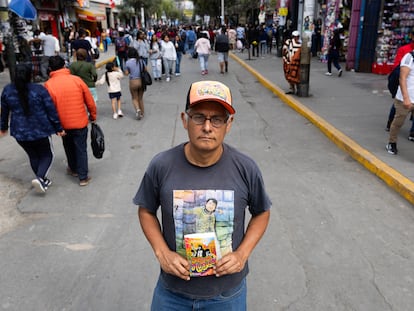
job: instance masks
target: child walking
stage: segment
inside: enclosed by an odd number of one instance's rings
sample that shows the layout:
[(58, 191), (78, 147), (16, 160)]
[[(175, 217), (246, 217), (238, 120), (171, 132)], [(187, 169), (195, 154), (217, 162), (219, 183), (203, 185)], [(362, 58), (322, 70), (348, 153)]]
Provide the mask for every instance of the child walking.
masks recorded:
[(119, 117), (124, 117), (121, 108), (121, 85), (120, 81), (124, 75), (121, 70), (117, 66), (116, 68), (114, 62), (110, 62), (106, 64), (106, 72), (96, 83), (96, 85), (102, 85), (106, 82), (108, 86), (108, 93), (111, 100), (112, 107), (113, 113), (113, 119), (117, 119)]

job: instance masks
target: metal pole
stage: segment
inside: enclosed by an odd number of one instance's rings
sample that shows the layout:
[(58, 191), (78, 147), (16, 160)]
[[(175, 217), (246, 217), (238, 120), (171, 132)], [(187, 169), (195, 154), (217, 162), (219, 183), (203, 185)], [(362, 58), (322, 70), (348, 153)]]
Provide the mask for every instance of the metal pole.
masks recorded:
[(224, 25), (224, 0), (221, 0), (221, 25)]

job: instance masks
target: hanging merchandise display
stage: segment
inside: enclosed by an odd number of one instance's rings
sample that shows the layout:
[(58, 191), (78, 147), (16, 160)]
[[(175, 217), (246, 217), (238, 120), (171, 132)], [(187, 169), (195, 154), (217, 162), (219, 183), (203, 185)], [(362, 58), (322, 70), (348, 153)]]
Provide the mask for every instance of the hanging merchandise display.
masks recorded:
[(375, 63), (373, 65), (373, 72), (379, 74), (388, 74), (392, 69), (396, 52), (399, 47), (410, 42), (410, 32), (414, 25), (414, 2), (411, 0), (385, 0), (384, 3), (382, 23), (377, 42)]

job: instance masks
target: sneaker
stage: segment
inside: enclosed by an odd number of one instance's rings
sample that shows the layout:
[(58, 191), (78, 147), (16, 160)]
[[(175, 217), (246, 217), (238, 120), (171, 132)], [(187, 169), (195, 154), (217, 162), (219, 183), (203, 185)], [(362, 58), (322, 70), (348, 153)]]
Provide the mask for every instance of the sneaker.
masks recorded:
[(166, 80), (166, 82), (169, 82), (170, 81), (170, 77), (167, 77)]
[(140, 109), (137, 109), (136, 112), (136, 116), (137, 120), (140, 120), (141, 116), (141, 112)]
[(36, 192), (41, 193), (45, 193), (46, 191), (46, 189), (45, 189), (43, 180), (39, 179), (41, 178), (35, 178), (37, 179), (33, 179), (32, 182), (31, 181), (33, 187), (35, 188)]
[(44, 179), (44, 184), (43, 184), (46, 191), (52, 184), (52, 181), (50, 179), (44, 178), (43, 181)]
[(412, 134), (410, 134), (408, 138), (408, 140), (414, 142), (414, 133)]
[(78, 177), (78, 174), (70, 169), (71, 168), (67, 167), (66, 171), (68, 175), (70, 175), (74, 177)]
[(208, 70), (205, 70), (205, 74), (208, 74)]
[(91, 181), (91, 177), (88, 176), (86, 179), (80, 180), (79, 185), (82, 186), (87, 186), (90, 182)]
[(180, 76), (180, 73), (175, 73), (175, 76)]
[(205, 75), (207, 73), (204, 71), (205, 70), (201, 71), (201, 75)]
[(386, 148), (387, 152), (391, 154), (396, 155), (398, 152), (396, 145), (396, 143), (388, 143), (386, 146)]
[(121, 109), (118, 109), (117, 113), (118, 115), (118, 117), (123, 117), (123, 114)]
[(113, 119), (117, 119), (118, 118), (118, 114), (117, 113), (113, 113)]
[(343, 70), (341, 68), (338, 73), (338, 77), (341, 77), (342, 75)]
[(328, 76), (332, 76), (332, 73), (330, 72), (326, 72), (325, 75)]

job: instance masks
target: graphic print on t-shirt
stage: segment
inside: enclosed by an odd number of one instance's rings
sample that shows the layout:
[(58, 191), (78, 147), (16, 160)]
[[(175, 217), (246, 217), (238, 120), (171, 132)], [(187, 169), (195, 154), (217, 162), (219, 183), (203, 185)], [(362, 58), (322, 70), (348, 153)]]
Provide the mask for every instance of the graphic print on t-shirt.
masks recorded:
[(184, 235), (196, 233), (215, 232), (219, 243), (220, 251), (222, 256), (232, 251), (232, 235), (234, 228), (234, 190), (173, 190), (173, 215), (175, 224), (176, 236), (176, 251), (185, 257)]

